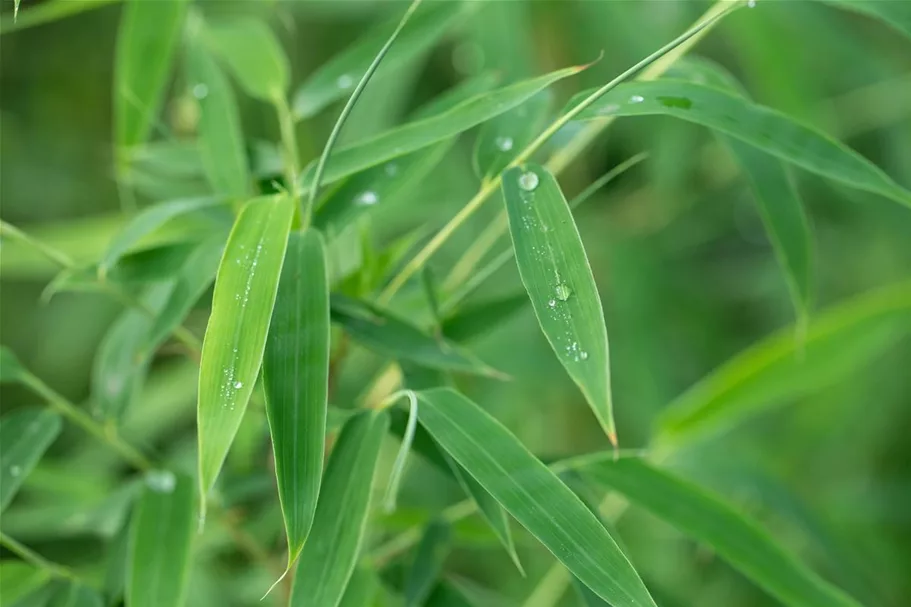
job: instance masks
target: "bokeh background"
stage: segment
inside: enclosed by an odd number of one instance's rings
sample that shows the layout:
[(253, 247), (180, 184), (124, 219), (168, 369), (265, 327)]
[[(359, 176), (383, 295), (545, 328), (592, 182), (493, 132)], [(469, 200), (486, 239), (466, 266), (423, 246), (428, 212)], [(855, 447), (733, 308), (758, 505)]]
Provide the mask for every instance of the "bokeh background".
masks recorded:
[[(690, 385), (751, 344), (794, 321), (788, 291), (745, 179), (706, 129), (660, 117), (618, 120), (559, 180), (570, 197), (617, 163), (640, 151), (650, 152), (648, 160), (601, 191), (578, 213), (577, 219), (604, 302), (610, 339), (615, 400), (622, 443), (628, 447), (647, 447), (654, 415)], [(902, 607), (911, 595), (911, 341), (906, 336), (860, 367), (809, 393), (788, 399), (687, 449), (677, 463), (688, 476), (725, 495), (761, 520), (786, 546), (867, 605)], [(85, 263), (95, 262), (123, 221), (112, 166), (112, 77), (119, 4), (0, 36), (0, 198), (2, 218)], [(699, 44), (695, 53), (716, 60), (737, 75), (755, 99), (827, 131), (876, 163), (906, 187), (911, 186), (911, 41), (873, 19), (809, 0), (760, 0), (756, 9), (739, 11)], [(411, 111), (461, 81), (490, 70), (508, 81), (603, 57), (593, 68), (552, 88), (554, 112), (575, 92), (606, 81), (682, 31), (709, 7), (702, 1), (490, 0), (428, 53), (396, 70), (380, 70), (345, 129), (342, 140), (355, 141), (401, 122)], [(126, 471), (104, 450), (70, 427), (3, 517), (4, 531), (95, 579), (102, 579), (124, 519)], [(549, 458), (607, 448), (606, 442), (577, 389), (565, 375), (527, 307), (469, 344), (486, 361), (514, 377), (509, 383), (460, 377), (459, 387), (508, 425), (536, 454)], [(0, 335), (37, 376), (75, 402), (91, 403), (90, 370), (99, 341), (122, 307), (104, 294), (64, 293), (43, 304), (40, 295), (57, 270), (44, 259), (10, 242), (0, 247)], [(816, 310), (911, 276), (911, 212), (891, 202), (795, 172), (815, 233)], [(753, 606), (777, 604), (728, 566), (669, 527), (634, 508), (617, 524), (620, 536), (662, 605)], [(279, 35), (291, 61), (295, 83), (377, 25), (396, 18), (407, 5), (390, 1), (208, 1), (196, 3), (207, 13), (259, 13)], [(169, 457), (193, 463), (196, 366), (166, 346), (126, 420), (125, 435)], [(400, 200), (384, 201), (371, 212), (371, 229), (377, 248), (415, 226), (439, 227), (469, 199), (479, 184), (470, 162), (476, 130), (465, 134), (427, 178)], [(479, 520), (457, 526), (457, 547), (447, 559), (447, 573), (485, 597), (478, 605), (518, 604), (552, 563), (541, 547), (522, 531), (517, 536), (528, 575), (522, 579)], [(281, 523), (271, 485), (267, 429), (261, 407), (252, 406), (221, 485), (242, 524), (280, 555)], [(253, 605), (274, 575), (238, 553), (225, 529), (208, 529), (198, 549), (188, 605)], [(399, 513), (375, 522), (374, 537), (424, 521), (433, 508), (459, 500), (459, 488), (415, 457), (407, 475)], [(343, 370), (332, 402), (353, 407), (382, 361), (355, 348)], [(178, 136), (193, 131), (193, 103), (178, 74), (161, 122)], [(431, 264), (442, 276), (500, 208), (494, 199)], [(317, 156), (340, 109), (337, 103), (297, 128), (303, 161)], [(253, 140), (278, 141), (272, 108), (241, 96), (245, 134)], [(483, 298), (522, 292), (514, 264), (508, 263), (481, 292)], [(2, 387), (2, 412), (37, 401), (22, 388)], [(201, 337), (207, 316), (207, 294), (187, 322)], [(180, 194), (165, 185), (143, 204)], [(387, 570), (387, 581), (394, 586), (406, 556)], [(570, 591), (562, 604), (581, 605)], [(13, 2), (2, 0), (5, 21)]]

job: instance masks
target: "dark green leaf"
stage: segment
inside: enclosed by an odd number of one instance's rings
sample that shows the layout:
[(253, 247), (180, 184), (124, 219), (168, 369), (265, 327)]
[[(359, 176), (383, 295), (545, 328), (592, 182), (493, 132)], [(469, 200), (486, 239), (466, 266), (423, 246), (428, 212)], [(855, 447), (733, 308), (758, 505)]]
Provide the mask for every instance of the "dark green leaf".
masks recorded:
[(457, 342), (467, 341), (479, 336), (487, 334), (507, 321), (526, 305), (528, 301), (528, 297), (525, 293), (482, 302), (465, 308), (446, 318), (442, 324), (442, 331), (445, 336)]
[(95, 591), (89, 587), (77, 582), (67, 582), (52, 598), (48, 607), (102, 607), (104, 603), (100, 595)]
[(424, 605), (439, 576), (443, 566), (443, 562), (449, 550), (450, 538), (450, 528), (447, 522), (435, 520), (426, 527), (422, 538), (417, 547), (405, 584), (405, 607), (416, 607)]
[(25, 375), (26, 371), (19, 361), (15, 354), (11, 350), (5, 346), (0, 346), (0, 383), (11, 383), (19, 381)]
[(26, 478), (32, 471), (45, 452), (61, 432), (62, 421), (59, 415), (47, 409), (31, 407), (14, 410), (0, 418), (0, 482), (0, 511), (4, 510), (13, 498)]
[(380, 583), (375, 572), (362, 567), (356, 567), (349, 581), (339, 607), (373, 607), (375, 598)]
[(825, 2), (849, 10), (858, 12), (879, 19), (907, 36), (911, 38), (911, 6), (908, 2), (892, 0), (822, 0)]

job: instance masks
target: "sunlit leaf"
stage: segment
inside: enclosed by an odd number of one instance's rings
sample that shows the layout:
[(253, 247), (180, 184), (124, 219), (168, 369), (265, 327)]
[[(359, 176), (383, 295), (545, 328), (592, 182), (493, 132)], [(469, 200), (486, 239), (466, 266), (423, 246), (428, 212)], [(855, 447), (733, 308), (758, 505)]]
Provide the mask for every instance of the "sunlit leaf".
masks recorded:
[(229, 237), (216, 279), (212, 309), (204, 340), (200, 369), (197, 421), (199, 444), (199, 478), (203, 507), (206, 495), (214, 483), (242, 419), (260, 368), (294, 209), (291, 199), (282, 196), (257, 199), (248, 203), (240, 213)]
[(328, 280), (323, 239), (316, 230), (310, 229), (303, 233), (293, 233), (289, 239), (263, 360), (263, 382), (266, 398), (266, 408), (272, 439), (277, 485), (285, 523), (289, 552), (289, 564), (297, 558), (310, 530), (317, 504), (322, 473), (327, 410), (330, 330)]
[(31, 407), (14, 410), (0, 418), (0, 482), (0, 511), (4, 510), (13, 498), (24, 481), (34, 468), (45, 452), (61, 432), (62, 421), (59, 415), (47, 409)]
[(656, 468), (638, 458), (608, 456), (599, 462), (587, 465), (579, 471), (585, 477), (608, 489), (618, 491), (634, 502), (668, 522), (678, 530), (708, 545), (735, 567), (783, 603), (792, 607), (859, 607), (858, 603), (825, 581), (785, 551), (757, 524), (717, 497), (694, 485)]
[(417, 607), (425, 604), (427, 598), (434, 586), (443, 566), (443, 561), (448, 553), (450, 540), (450, 529), (447, 523), (435, 520), (428, 524), (424, 531), (423, 536), (415, 551), (412, 563), (405, 582), (405, 607)]
[(0, 565), (0, 587), (2, 591), (0, 595), (0, 607), (11, 607), (19, 601), (39, 589), (49, 579), (49, 574), (44, 570), (22, 561), (14, 560), (1, 560)]
[(170, 0), (149, 2), (142, 0), (127, 0), (122, 15), (117, 39), (114, 84), (115, 142), (122, 151), (143, 143), (148, 139), (159, 113), (172, 70), (172, 65), (188, 4), (188, 0)]
[(307, 607), (311, 605), (335, 607), (341, 600), (358, 558), (365, 531), (373, 479), (382, 440), (388, 428), (388, 414), (375, 411), (364, 411), (353, 417), (346, 423), (331, 454), (322, 485), (312, 529), (299, 559), (290, 602), (291, 607)]
[(838, 381), (892, 345), (911, 329), (911, 283), (901, 283), (847, 301), (819, 313), (808, 326), (803, 347), (795, 342), (793, 328), (786, 328), (757, 343), (730, 360), (679, 396), (661, 415), (660, 428), (663, 439), (676, 441), (687, 435), (698, 434), (733, 424), (762, 408), (789, 400)]
[(521, 524), (550, 550), (567, 568), (600, 596), (618, 607), (655, 605), (634, 568), (604, 527), (583, 503), (559, 478), (537, 459), (503, 426), (471, 401), (448, 388), (418, 393), (420, 421), (446, 451), (496, 499)]
[(253, 18), (237, 18), (229, 20), (209, 23), (205, 30), (205, 38), (222, 58), (244, 90), (250, 95), (265, 101), (271, 101), (284, 95), (289, 83), (290, 71), (288, 61), (278, 40), (265, 23)]
[(419, 365), (432, 368), (491, 376), (497, 376), (498, 372), (454, 344), (426, 334), (417, 327), (370, 303), (334, 294), (331, 300), (331, 312), (333, 321), (339, 324), (355, 339), (368, 347), (391, 357), (404, 359)]
[[(878, 194), (911, 207), (911, 193), (876, 166), (854, 151), (814, 128), (802, 124), (782, 113), (713, 87), (677, 80), (660, 80), (622, 84), (602, 96), (577, 117), (581, 120), (595, 119), (612, 116), (669, 115), (714, 129), (809, 171), (850, 186)], [(575, 105), (591, 91), (573, 97), (568, 107)]]
[(194, 488), (192, 479), (182, 474), (177, 474), (164, 470), (147, 473), (146, 485), (133, 513), (126, 592), (126, 607), (160, 607), (164, 605), (179, 607), (183, 604), (190, 566), (190, 551), (196, 525)]
[(569, 207), (554, 177), (545, 169), (537, 165), (512, 168), (503, 175), (502, 187), (519, 274), (527, 291), (540, 326), (561, 363), (581, 390), (610, 440), (616, 444), (616, 433), (613, 420), (607, 332), (600, 298), (584, 248)]

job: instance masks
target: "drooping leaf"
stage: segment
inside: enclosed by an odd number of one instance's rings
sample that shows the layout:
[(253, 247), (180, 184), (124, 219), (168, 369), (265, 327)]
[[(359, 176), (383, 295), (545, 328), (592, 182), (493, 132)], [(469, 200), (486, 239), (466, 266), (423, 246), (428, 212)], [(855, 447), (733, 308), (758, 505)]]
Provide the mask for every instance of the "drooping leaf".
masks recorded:
[(199, 43), (190, 45), (188, 59), (193, 94), (199, 100), (200, 112), (198, 130), (198, 147), (209, 182), (216, 193), (241, 201), (250, 195), (252, 180), (244, 146), (239, 113), (234, 93), (225, 75), (208, 49)]
[(567, 568), (600, 596), (618, 607), (655, 605), (634, 568), (607, 531), (579, 498), (552, 472), (529, 452), (507, 429), (471, 401), (448, 388), (418, 392), (420, 421), (443, 448), (521, 524), (550, 550)]
[(331, 454), (322, 485), (312, 529), (299, 559), (290, 602), (291, 607), (304, 607), (312, 605), (335, 607), (341, 600), (358, 558), (365, 531), (371, 491), (380, 445), (389, 425), (388, 414), (376, 411), (364, 411), (351, 418), (345, 425)]
[(310, 530), (316, 508), (322, 474), (327, 411), (330, 331), (328, 282), (324, 243), (321, 236), (314, 228), (305, 232), (292, 234), (289, 240), (263, 359), (263, 382), (266, 399), (266, 408), (272, 440), (278, 490), (285, 523), (289, 552), (289, 565), (297, 558)]
[(911, 6), (907, 2), (888, 0), (822, 0), (828, 4), (867, 15), (878, 19), (907, 36), (911, 39)]
[(825, 581), (785, 551), (757, 524), (717, 497), (692, 484), (650, 465), (640, 458), (608, 456), (599, 462), (587, 465), (579, 471), (583, 476), (608, 489), (618, 491), (637, 504), (647, 509), (687, 535), (710, 546), (736, 568), (783, 603), (791, 607), (859, 607), (858, 603)]
[(93, 589), (83, 584), (76, 582), (68, 582), (56, 592), (49, 603), (47, 607), (102, 607), (104, 603), (101, 596)]
[[(854, 151), (819, 131), (796, 121), (784, 114), (716, 88), (689, 82), (668, 79), (649, 82), (636, 82), (619, 85), (599, 98), (576, 118), (586, 120), (615, 116), (668, 115), (709, 127), (814, 173), (856, 188), (879, 194), (911, 207), (911, 193), (876, 166)], [(572, 107), (591, 92), (578, 94), (567, 106)]]
[(25, 479), (29, 475), (45, 452), (61, 432), (62, 422), (58, 414), (47, 409), (31, 407), (14, 410), (0, 418), (0, 482), (0, 511), (3, 511), (13, 498)]
[(911, 329), (911, 283), (899, 283), (836, 305), (822, 312), (809, 324), (803, 347), (795, 343), (793, 328), (783, 329), (743, 351), (679, 396), (660, 416), (661, 440), (677, 441), (684, 436), (703, 433), (732, 424), (764, 407), (783, 402), (836, 382), (893, 344)]
[[(454, 136), (518, 105), (555, 82), (583, 71), (587, 66), (576, 66), (555, 71), (546, 75), (516, 83), (472, 98), (447, 111), (391, 129), (368, 140), (340, 148), (334, 152), (326, 165), (321, 181), (323, 185), (331, 183), (368, 168), (379, 165)], [(310, 188), (316, 166), (314, 162), (304, 172), (302, 179), (305, 190)]]
[[(349, 95), (352, 88), (361, 78), (395, 27), (395, 23), (389, 23), (377, 28), (314, 72), (295, 93), (293, 107), (296, 118), (303, 119), (313, 116), (328, 105)], [(431, 48), (458, 19), (465, 16), (477, 7), (476, 3), (459, 1), (429, 5), (426, 10), (420, 11), (403, 31), (395, 45), (391, 47), (384, 61), (385, 70), (391, 72)]]
[(405, 598), (405, 607), (417, 607), (425, 604), (427, 598), (436, 583), (442, 569), (444, 560), (449, 550), (450, 538), (450, 529), (449, 524), (443, 521), (435, 520), (428, 524), (424, 530), (424, 534), (415, 551), (412, 563), (407, 575), (404, 592)]
[(571, 212), (555, 178), (543, 167), (536, 165), (512, 168), (503, 175), (502, 187), (517, 264), (522, 281), (527, 291), (540, 326), (561, 363), (582, 392), (610, 440), (616, 444), (616, 434), (613, 420), (607, 332), (600, 298), (588, 260)]
[(172, 65), (188, 4), (188, 0), (169, 0), (150, 2), (142, 0), (127, 0), (123, 11), (117, 38), (114, 85), (115, 143), (121, 153), (148, 140), (153, 126), (156, 122), (172, 70)]
[(1, 560), (0, 565), (0, 587), (2, 591), (0, 595), (0, 607), (11, 607), (19, 601), (39, 589), (49, 578), (48, 572), (23, 561), (13, 560)]
[(260, 368), (282, 267), (294, 208), (289, 197), (275, 196), (256, 199), (248, 203), (240, 213), (229, 237), (216, 279), (212, 309), (205, 336), (200, 366), (198, 407), (199, 465), (200, 492), (204, 508), (206, 494), (212, 488), (242, 419)]
[(5, 346), (0, 346), (0, 383), (11, 383), (20, 381), (26, 372), (25, 368), (21, 364), (15, 354), (10, 349)]
[(223, 59), (241, 86), (250, 96), (269, 102), (284, 96), (289, 84), (290, 70), (287, 59), (279, 41), (265, 23), (255, 18), (236, 18), (207, 24), (204, 35), (207, 41)]
[(160, 470), (147, 473), (146, 483), (133, 515), (126, 589), (126, 607), (159, 607), (164, 605), (180, 607), (183, 603), (190, 566), (190, 554), (196, 519), (193, 480), (187, 476), (164, 470)]
[(366, 346), (391, 357), (404, 359), (419, 365), (437, 369), (491, 376), (497, 376), (498, 372), (452, 343), (429, 336), (415, 326), (374, 305), (333, 293), (331, 300), (331, 313), (333, 321), (340, 324), (353, 338)]

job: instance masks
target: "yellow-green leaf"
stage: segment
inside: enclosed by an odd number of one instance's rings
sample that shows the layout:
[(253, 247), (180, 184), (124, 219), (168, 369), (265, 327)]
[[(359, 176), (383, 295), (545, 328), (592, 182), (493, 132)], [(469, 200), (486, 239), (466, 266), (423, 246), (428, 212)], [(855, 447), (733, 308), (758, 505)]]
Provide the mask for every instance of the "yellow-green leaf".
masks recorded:
[(205, 36), (207, 41), (224, 61), (243, 89), (250, 95), (264, 101), (271, 101), (284, 96), (289, 83), (290, 68), (284, 52), (278, 40), (265, 23), (253, 18), (235, 18), (230, 20), (210, 23), (206, 25)]
[(10, 607), (40, 588), (49, 579), (49, 574), (44, 570), (27, 563), (16, 560), (2, 560), (0, 564), (0, 587), (2, 591), (0, 595), (0, 607)]

